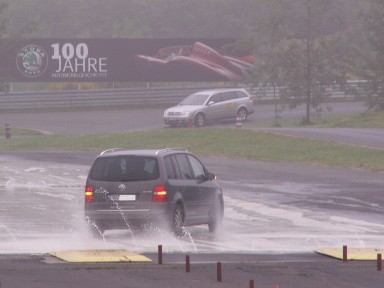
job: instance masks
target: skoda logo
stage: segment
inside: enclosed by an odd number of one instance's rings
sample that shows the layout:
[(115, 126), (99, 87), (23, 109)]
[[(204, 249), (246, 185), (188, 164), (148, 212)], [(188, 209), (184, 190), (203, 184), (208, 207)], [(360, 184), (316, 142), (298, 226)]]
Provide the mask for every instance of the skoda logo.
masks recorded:
[(118, 188), (120, 192), (121, 192), (125, 191), (126, 187), (124, 184), (120, 184)]
[(36, 45), (28, 45), (19, 50), (17, 55), (16, 62), (18, 69), (24, 76), (29, 77), (37, 77), (42, 75), (45, 71), (48, 65), (48, 58), (46, 52), (40, 47)]

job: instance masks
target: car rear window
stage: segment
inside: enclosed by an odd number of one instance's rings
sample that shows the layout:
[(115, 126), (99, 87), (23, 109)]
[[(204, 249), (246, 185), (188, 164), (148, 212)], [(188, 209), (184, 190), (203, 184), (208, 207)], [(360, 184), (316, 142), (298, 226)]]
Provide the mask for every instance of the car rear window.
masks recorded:
[(248, 97), (249, 96), (245, 93), (241, 91), (236, 91), (237, 97), (240, 98)]
[(139, 156), (115, 156), (111, 157), (104, 157), (96, 159), (91, 169), (89, 176), (91, 180), (113, 182), (136, 181), (156, 180), (159, 176), (159, 172), (157, 159), (153, 157)]

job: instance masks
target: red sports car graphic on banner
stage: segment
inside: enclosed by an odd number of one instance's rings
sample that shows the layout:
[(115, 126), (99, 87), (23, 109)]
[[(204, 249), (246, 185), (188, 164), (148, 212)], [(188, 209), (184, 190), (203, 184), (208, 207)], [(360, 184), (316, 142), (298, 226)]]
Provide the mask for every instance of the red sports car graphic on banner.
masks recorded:
[(236, 57), (222, 54), (210, 47), (200, 42), (196, 42), (190, 46), (178, 46), (166, 47), (159, 50), (157, 54), (153, 56), (138, 54), (134, 55), (136, 67), (139, 70), (138, 73), (146, 74), (146, 77), (150, 76), (154, 81), (164, 81), (168, 80), (179, 81), (241, 81), (251, 72), (253, 63), (252, 56), (248, 55), (244, 57)]

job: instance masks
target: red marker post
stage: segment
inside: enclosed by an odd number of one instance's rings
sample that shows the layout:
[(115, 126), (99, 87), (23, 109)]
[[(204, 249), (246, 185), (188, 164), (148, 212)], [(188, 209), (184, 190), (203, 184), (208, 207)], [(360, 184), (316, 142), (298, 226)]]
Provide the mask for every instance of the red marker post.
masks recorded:
[(186, 273), (189, 273), (190, 271), (190, 257), (188, 254), (186, 257)]
[(343, 248), (343, 262), (347, 262), (348, 260), (348, 249), (346, 245), (344, 245)]
[(222, 275), (221, 262), (217, 262), (217, 282), (222, 282)]
[(6, 139), (10, 139), (11, 137), (11, 131), (10, 124), (5, 124), (5, 137)]
[(162, 255), (162, 245), (158, 245), (158, 263), (159, 265), (163, 264)]

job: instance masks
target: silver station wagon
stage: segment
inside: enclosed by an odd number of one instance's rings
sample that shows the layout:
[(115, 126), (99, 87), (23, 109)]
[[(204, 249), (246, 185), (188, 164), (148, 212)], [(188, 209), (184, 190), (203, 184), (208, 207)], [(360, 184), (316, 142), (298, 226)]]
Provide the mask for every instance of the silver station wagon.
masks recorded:
[(249, 114), (254, 113), (254, 108), (253, 97), (244, 89), (218, 89), (212, 90), (201, 91), (190, 95), (183, 100), (177, 105), (166, 110), (163, 117), (165, 123), (170, 126), (185, 125), (198, 127), (202, 127), (209, 121), (216, 121), (224, 119), (237, 118), (242, 122), (246, 120)]

